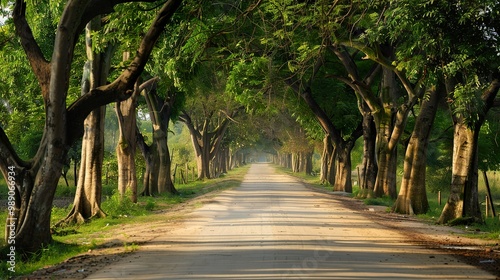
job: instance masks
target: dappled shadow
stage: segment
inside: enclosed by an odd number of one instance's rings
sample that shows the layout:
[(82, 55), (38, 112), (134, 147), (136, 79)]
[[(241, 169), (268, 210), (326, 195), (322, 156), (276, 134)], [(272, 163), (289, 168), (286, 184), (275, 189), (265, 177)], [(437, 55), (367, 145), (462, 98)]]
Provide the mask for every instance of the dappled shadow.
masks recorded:
[(89, 277), (89, 279), (374, 279), (488, 279), (488, 275), (467, 265), (441, 251), (431, 250), (411, 244), (403, 236), (368, 219), (358, 211), (343, 207), (337, 200), (325, 195), (317, 195), (289, 177), (273, 174), (263, 164), (253, 166), (239, 188), (226, 191), (211, 199), (190, 215), (182, 226), (141, 246), (139, 251)]
[[(146, 250), (138, 254), (129, 256), (125, 266), (119, 265), (107, 267), (102, 271), (108, 273), (108, 277), (135, 279), (296, 279), (440, 279), (484, 279), (484, 275), (465, 275), (459, 260), (446, 256), (430, 255), (414, 250), (410, 251), (402, 245), (394, 244), (379, 245), (377, 250), (367, 240), (356, 240), (348, 242), (338, 242), (326, 240), (310, 240), (306, 241), (298, 239), (283, 242), (252, 240), (246, 241), (217, 242), (199, 241), (165, 241), (155, 242), (149, 245), (166, 250)], [(220, 239), (234, 237), (225, 236)], [(422, 260), (416, 264), (415, 260)], [(183, 248), (178, 250), (173, 248)]]

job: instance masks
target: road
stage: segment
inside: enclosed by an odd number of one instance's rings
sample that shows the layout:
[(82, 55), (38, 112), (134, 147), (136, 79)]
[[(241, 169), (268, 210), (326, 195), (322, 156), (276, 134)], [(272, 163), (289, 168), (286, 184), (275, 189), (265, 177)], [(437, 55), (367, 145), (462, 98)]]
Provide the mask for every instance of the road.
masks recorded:
[(253, 164), (240, 187), (223, 192), (189, 214), (180, 226), (142, 246), (138, 251), (92, 274), (87, 279), (306, 279), (496, 279), (493, 275), (466, 264), (440, 251), (428, 249), (409, 243), (406, 237), (369, 220), (359, 212), (344, 208), (331, 196), (311, 191), (291, 177), (275, 173), (273, 168), (266, 164)]

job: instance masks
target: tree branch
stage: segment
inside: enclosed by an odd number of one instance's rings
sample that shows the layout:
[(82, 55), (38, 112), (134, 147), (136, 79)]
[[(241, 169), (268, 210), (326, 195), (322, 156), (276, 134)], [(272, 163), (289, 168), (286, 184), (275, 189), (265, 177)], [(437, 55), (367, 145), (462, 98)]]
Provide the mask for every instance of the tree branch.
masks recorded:
[(22, 160), (18, 155), (12, 145), (8, 137), (2, 127), (0, 125), (0, 170), (5, 171), (10, 166), (14, 166), (18, 168), (21, 167), (29, 167), (30, 163)]
[(114, 12), (114, 7), (119, 4), (133, 2), (155, 2), (158, 0), (91, 0), (88, 5), (83, 14), (82, 19), (79, 26), (79, 30), (82, 31), (85, 27), (88, 22), (94, 18), (99, 15), (109, 14)]
[(82, 96), (68, 107), (68, 139), (73, 140), (79, 138), (83, 132), (83, 121), (92, 110), (115, 101), (122, 101), (128, 99), (132, 94), (134, 90), (134, 85), (136, 81), (142, 73), (157, 40), (162, 33), (165, 27), (175, 12), (181, 4), (183, 0), (168, 0), (158, 13), (155, 19), (144, 37), (143, 37), (135, 57), (128, 67), (122, 73), (117, 79), (110, 84), (99, 87)]
[(46, 100), (49, 91), (50, 71), (50, 62), (46, 60), (40, 47), (36, 41), (29, 25), (26, 19), (26, 4), (24, 0), (16, 0), (13, 12), (13, 20), (16, 30), (16, 34), (19, 36), (21, 44), (27, 56), (29, 62), (40, 85), (44, 99)]

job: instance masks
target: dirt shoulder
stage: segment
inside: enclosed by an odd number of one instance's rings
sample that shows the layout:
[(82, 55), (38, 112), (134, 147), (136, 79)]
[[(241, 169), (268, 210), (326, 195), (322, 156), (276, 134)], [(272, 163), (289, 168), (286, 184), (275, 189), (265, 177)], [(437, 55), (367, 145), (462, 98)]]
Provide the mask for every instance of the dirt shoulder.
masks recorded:
[[(19, 277), (16, 279), (81, 279), (104, 267), (121, 259), (128, 254), (136, 250), (138, 246), (146, 243), (161, 235), (165, 235), (182, 224), (185, 218), (193, 209), (211, 201), (218, 193), (208, 193), (167, 210), (158, 212), (156, 222), (125, 224), (106, 232), (106, 241), (101, 247), (70, 259), (57, 265), (39, 270), (28, 276)], [(347, 208), (361, 213), (376, 223), (383, 225), (408, 237), (408, 240), (425, 247), (443, 250), (467, 263), (488, 271), (500, 277), (500, 254), (498, 241), (485, 240), (465, 237), (462, 230), (450, 227), (431, 224), (421, 221), (414, 217), (395, 214), (386, 212), (385, 207), (364, 205), (361, 201), (327, 192), (310, 187), (312, 191), (321, 192), (339, 201)]]
[(443, 251), (458, 258), (462, 261), (471, 265), (482, 269), (496, 275), (500, 280), (500, 240), (488, 240), (477, 238), (471, 238), (466, 236), (472, 234), (483, 234), (475, 230), (467, 231), (458, 228), (430, 223), (413, 216), (404, 215), (387, 212), (387, 207), (383, 206), (375, 206), (365, 205), (359, 200), (330, 193), (336, 199), (342, 202), (345, 207), (360, 212), (371, 220), (386, 227), (396, 231), (401, 234), (408, 237), (409, 241), (426, 247)]
[(86, 253), (76, 256), (56, 265), (40, 269), (29, 275), (20, 276), (12, 279), (33, 280), (64, 279), (82, 279), (107, 266), (122, 259), (122, 258), (135, 251), (142, 245), (156, 238), (161, 235), (165, 235), (182, 224), (184, 217), (194, 209), (213, 199), (221, 190), (216, 190), (191, 199), (166, 210), (160, 210), (156, 212), (157, 218), (155, 222), (147, 222), (127, 223), (106, 231), (105, 233), (97, 232), (88, 238), (88, 240), (97, 239), (104, 243), (97, 248), (90, 250)]

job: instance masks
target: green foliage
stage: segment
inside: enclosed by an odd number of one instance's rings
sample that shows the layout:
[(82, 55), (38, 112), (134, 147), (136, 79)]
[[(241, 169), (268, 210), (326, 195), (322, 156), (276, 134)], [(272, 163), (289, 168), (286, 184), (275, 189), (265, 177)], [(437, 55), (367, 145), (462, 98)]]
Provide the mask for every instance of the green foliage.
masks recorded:
[(445, 110), (439, 110), (432, 129), (427, 154), (427, 175), (426, 173), (427, 188), (430, 192), (435, 193), (447, 190), (451, 181), (452, 150), (453, 142), (453, 131), (451, 118), (449, 116), (449, 111)]
[[(106, 24), (104, 25), (102, 30), (93, 34), (94, 40), (96, 42), (93, 46), (95, 52), (103, 52), (108, 45), (116, 45), (120, 46), (120, 51), (128, 51), (136, 49), (145, 30), (147, 31), (155, 13), (150, 12), (151, 8), (156, 7), (157, 3), (136, 3), (127, 3), (115, 6), (115, 12), (110, 14), (103, 18), (103, 20)], [(117, 63), (116, 68), (120, 69), (124, 68), (120, 66), (121, 59)], [(119, 52), (120, 56), (121, 58), (121, 52)]]
[(140, 216), (146, 214), (146, 209), (142, 207), (139, 204), (131, 202), (130, 195), (126, 194), (123, 198), (116, 190), (113, 195), (109, 196), (103, 201), (102, 206), (103, 210), (110, 216), (115, 218), (119, 217)]
[(245, 60), (241, 60), (234, 64), (230, 71), (226, 86), (226, 90), (235, 100), (247, 107), (247, 111), (253, 111), (265, 109), (266, 102), (264, 93), (269, 90), (268, 86), (270, 86), (267, 80), (270, 75), (269, 71), (270, 61), (264, 57), (256, 57), (250, 56)]
[(372, 28), (368, 33), (375, 33), (382, 38), (390, 40), (397, 48), (397, 67), (405, 71), (408, 75), (418, 77), (411, 73), (421, 73), (429, 78), (434, 83), (440, 79), (448, 82), (449, 97), (450, 105), (456, 117), (461, 118), (467, 124), (475, 123), (482, 112), (483, 105), (479, 97), (481, 93), (490, 83), (490, 74), (498, 71), (498, 29), (500, 23), (497, 16), (500, 10), (500, 4), (496, 1), (467, 1), (463, 0), (449, 1), (441, 0), (425, 1), (406, 0), (394, 2), (383, 15), (385, 25), (383, 30), (376, 31)]
[(479, 169), (484, 170), (500, 170), (500, 113), (497, 108), (493, 108), (489, 115), (485, 123), (481, 128), (479, 138), (478, 153), (479, 151)]
[(367, 198), (363, 200), (363, 203), (366, 205), (370, 205), (385, 206), (390, 207), (394, 204), (394, 200), (387, 196), (383, 196), (385, 197), (373, 198)]

